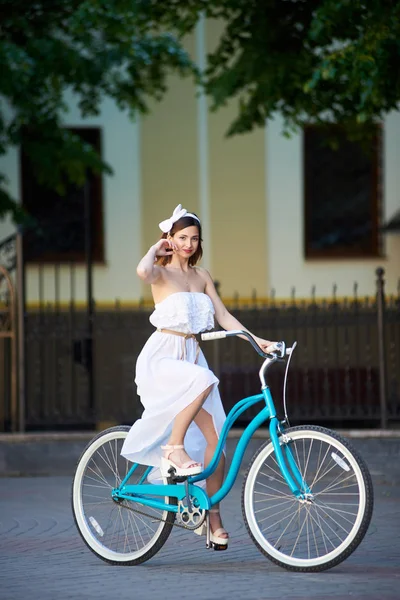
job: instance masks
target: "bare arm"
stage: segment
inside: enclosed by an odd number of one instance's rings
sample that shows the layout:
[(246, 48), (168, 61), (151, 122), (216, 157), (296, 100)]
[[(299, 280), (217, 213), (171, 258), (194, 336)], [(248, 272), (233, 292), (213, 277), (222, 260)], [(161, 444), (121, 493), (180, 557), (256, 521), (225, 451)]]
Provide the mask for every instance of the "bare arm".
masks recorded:
[(165, 256), (171, 254), (172, 250), (170, 242), (166, 239), (160, 239), (155, 245), (151, 246), (149, 250), (139, 263), (136, 269), (137, 274), (145, 283), (152, 284), (158, 280), (161, 274), (160, 267), (154, 264), (157, 256)]
[[(238, 329), (249, 332), (260, 346), (266, 351), (268, 347), (275, 343), (274, 342), (257, 337), (251, 332), (228, 311), (218, 294), (216, 290), (212, 279), (209, 273), (204, 268), (202, 271), (206, 281), (205, 293), (211, 298), (214, 306), (216, 319), (221, 327), (227, 331)], [(246, 337), (242, 338), (248, 341)]]

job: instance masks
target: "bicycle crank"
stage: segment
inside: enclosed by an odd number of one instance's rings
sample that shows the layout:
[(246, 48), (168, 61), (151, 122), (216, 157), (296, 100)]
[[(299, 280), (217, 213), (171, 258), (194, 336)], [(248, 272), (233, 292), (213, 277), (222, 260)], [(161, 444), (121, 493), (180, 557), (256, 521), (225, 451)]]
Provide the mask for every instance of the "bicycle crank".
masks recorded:
[[(204, 508), (199, 510), (204, 513), (202, 517), (198, 522), (198, 525), (194, 524), (188, 518), (188, 524), (185, 523), (184, 520), (181, 520), (177, 512), (177, 519), (179, 523), (174, 522), (173, 526), (181, 528), (188, 530), (193, 530), (202, 525), (206, 517)], [(161, 518), (154, 515), (155, 514), (150, 514), (135, 508), (133, 508), (123, 503), (125, 501), (124, 499), (120, 505), (119, 503), (120, 508), (124, 508), (129, 511), (148, 517), (153, 522), (162, 522), (167, 523), (166, 519)]]
[(190, 497), (189, 507), (184, 500), (178, 500), (178, 506), (177, 519), (179, 523), (187, 529), (192, 530), (196, 529), (202, 525), (206, 517), (206, 510), (200, 508), (196, 506), (197, 502), (193, 497)]

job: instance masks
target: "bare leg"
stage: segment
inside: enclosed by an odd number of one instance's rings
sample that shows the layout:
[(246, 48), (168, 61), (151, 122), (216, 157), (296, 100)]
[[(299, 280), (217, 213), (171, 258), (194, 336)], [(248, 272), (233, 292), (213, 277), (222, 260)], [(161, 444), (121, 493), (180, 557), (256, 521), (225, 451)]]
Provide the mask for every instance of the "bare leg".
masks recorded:
[[(186, 433), (190, 425), (202, 407), (213, 386), (210, 386), (201, 394), (188, 406), (179, 413), (175, 418), (170, 438), (169, 437), (168, 445), (183, 445)], [(190, 459), (184, 449), (180, 450), (174, 450), (170, 455), (171, 460), (172, 460), (178, 464), (182, 464)]]
[[(207, 444), (205, 454), (205, 467), (209, 464), (214, 454), (218, 441), (218, 436), (214, 426), (212, 416), (205, 410), (201, 408), (194, 420), (196, 424), (202, 432), (206, 440)], [(225, 460), (224, 454), (223, 453), (217, 467), (213, 474), (206, 479), (207, 492), (209, 496), (214, 495), (220, 488), (222, 484), (224, 476)], [(222, 527), (222, 524), (219, 512), (218, 513), (212, 512), (210, 515), (210, 522), (211, 530), (214, 531)], [(221, 534), (220, 537), (227, 538), (229, 534)], [(219, 509), (219, 505), (215, 505), (214, 509)]]

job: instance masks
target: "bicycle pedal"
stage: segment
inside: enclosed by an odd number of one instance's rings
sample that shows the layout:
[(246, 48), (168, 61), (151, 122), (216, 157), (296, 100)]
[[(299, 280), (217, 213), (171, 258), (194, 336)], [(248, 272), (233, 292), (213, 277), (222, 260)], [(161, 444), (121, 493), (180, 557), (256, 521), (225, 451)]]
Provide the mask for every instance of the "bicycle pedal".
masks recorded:
[(183, 482), (187, 481), (187, 476), (173, 476), (171, 478), (174, 483), (185, 483)]
[(172, 467), (171, 467), (168, 472), (169, 477), (168, 478), (169, 482), (172, 483), (182, 483), (186, 481), (187, 480), (187, 476), (180, 476), (176, 475), (176, 470)]
[(228, 549), (228, 544), (218, 544), (211, 542), (212, 548), (216, 551), (224, 551)]

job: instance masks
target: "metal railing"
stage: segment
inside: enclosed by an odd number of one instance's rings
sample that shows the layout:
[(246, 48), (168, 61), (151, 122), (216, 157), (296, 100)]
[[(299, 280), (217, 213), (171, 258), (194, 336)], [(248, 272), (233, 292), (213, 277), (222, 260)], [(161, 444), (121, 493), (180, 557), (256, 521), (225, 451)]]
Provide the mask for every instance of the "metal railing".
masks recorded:
[[(288, 392), (290, 415), (294, 422), (333, 422), (346, 426), (386, 426), (400, 421), (400, 295), (385, 298), (382, 269), (377, 274), (377, 293), (375, 298), (359, 298), (355, 286), (353, 298), (338, 300), (333, 289), (332, 299), (296, 301), (294, 294), (291, 302), (282, 305), (272, 298), (263, 301), (255, 297), (245, 305), (237, 297), (228, 308), (251, 331), (270, 339), (298, 340), (299, 346), (289, 376)], [(112, 309), (102, 310), (94, 306), (92, 339), (87, 336), (86, 310), (78, 309), (72, 297), (69, 305), (40, 303), (37, 310), (28, 311), (25, 322), (26, 380), (25, 416), (27, 429), (81, 428), (96, 427), (109, 423), (131, 423), (140, 416), (142, 409), (134, 383), (134, 373), (136, 358), (153, 329), (148, 320), (151, 309), (143, 305), (133, 309), (125, 309), (117, 301)], [(221, 396), (227, 411), (241, 397), (258, 392), (259, 358), (247, 343), (238, 338), (204, 344), (203, 349), (210, 365), (220, 379)], [(282, 384), (282, 374), (277, 367), (271, 375), (271, 388), (278, 398)], [(89, 392), (90, 376), (94, 381), (95, 397), (90, 401)], [(55, 268), (55, 286), (59, 275)], [(70, 266), (72, 281), (74, 267)]]
[(9, 272), (5, 267), (0, 264), (0, 431), (6, 429), (14, 431), (18, 428), (17, 421), (17, 352), (16, 299), (14, 285)]
[[(126, 309), (117, 301), (112, 309), (102, 310), (92, 301), (88, 329), (88, 307), (78, 305), (75, 295), (76, 265), (63, 266), (62, 272), (56, 264), (50, 278), (50, 266), (46, 264), (46, 289), (51, 279), (54, 289), (51, 304), (44, 297), (44, 266), (37, 267), (39, 300), (37, 308), (19, 310), (18, 332), (19, 358), (18, 367), (7, 358), (7, 352), (0, 353), (3, 370), (12, 369), (3, 379), (3, 387), (15, 379), (18, 368), (19, 391), (18, 396), (19, 430), (94, 428), (110, 423), (132, 423), (143, 412), (134, 383), (134, 370), (137, 357), (153, 328), (148, 319), (152, 309), (141, 302), (135, 309)], [(293, 360), (288, 383), (289, 415), (294, 422), (333, 422), (337, 425), (383, 427), (400, 423), (400, 283), (396, 295), (385, 295), (383, 268), (376, 271), (376, 293), (374, 297), (360, 298), (355, 284), (352, 298), (338, 299), (335, 285), (330, 299), (316, 299), (314, 288), (308, 300), (297, 300), (293, 289), (291, 300), (285, 303), (278, 302), (272, 293), (270, 298), (260, 299), (255, 295), (248, 301), (235, 297), (228, 305), (229, 310), (251, 331), (269, 339), (284, 339), (289, 343), (297, 339), (299, 346)], [(211, 367), (219, 378), (222, 400), (227, 412), (238, 399), (259, 391), (258, 371), (259, 359), (249, 344), (239, 339), (229, 339), (204, 345), (203, 350)], [(16, 264), (16, 241), (10, 238), (0, 248), (0, 259), (11, 268)], [(270, 384), (275, 398), (281, 397), (282, 374), (277, 367), (271, 374)], [(66, 276), (71, 294), (68, 304), (60, 301), (61, 282)], [(2, 414), (10, 414), (11, 406), (3, 406)], [(15, 425), (0, 424), (0, 428), (16, 429)], [(5, 390), (4, 399), (11, 398), (10, 390)]]

